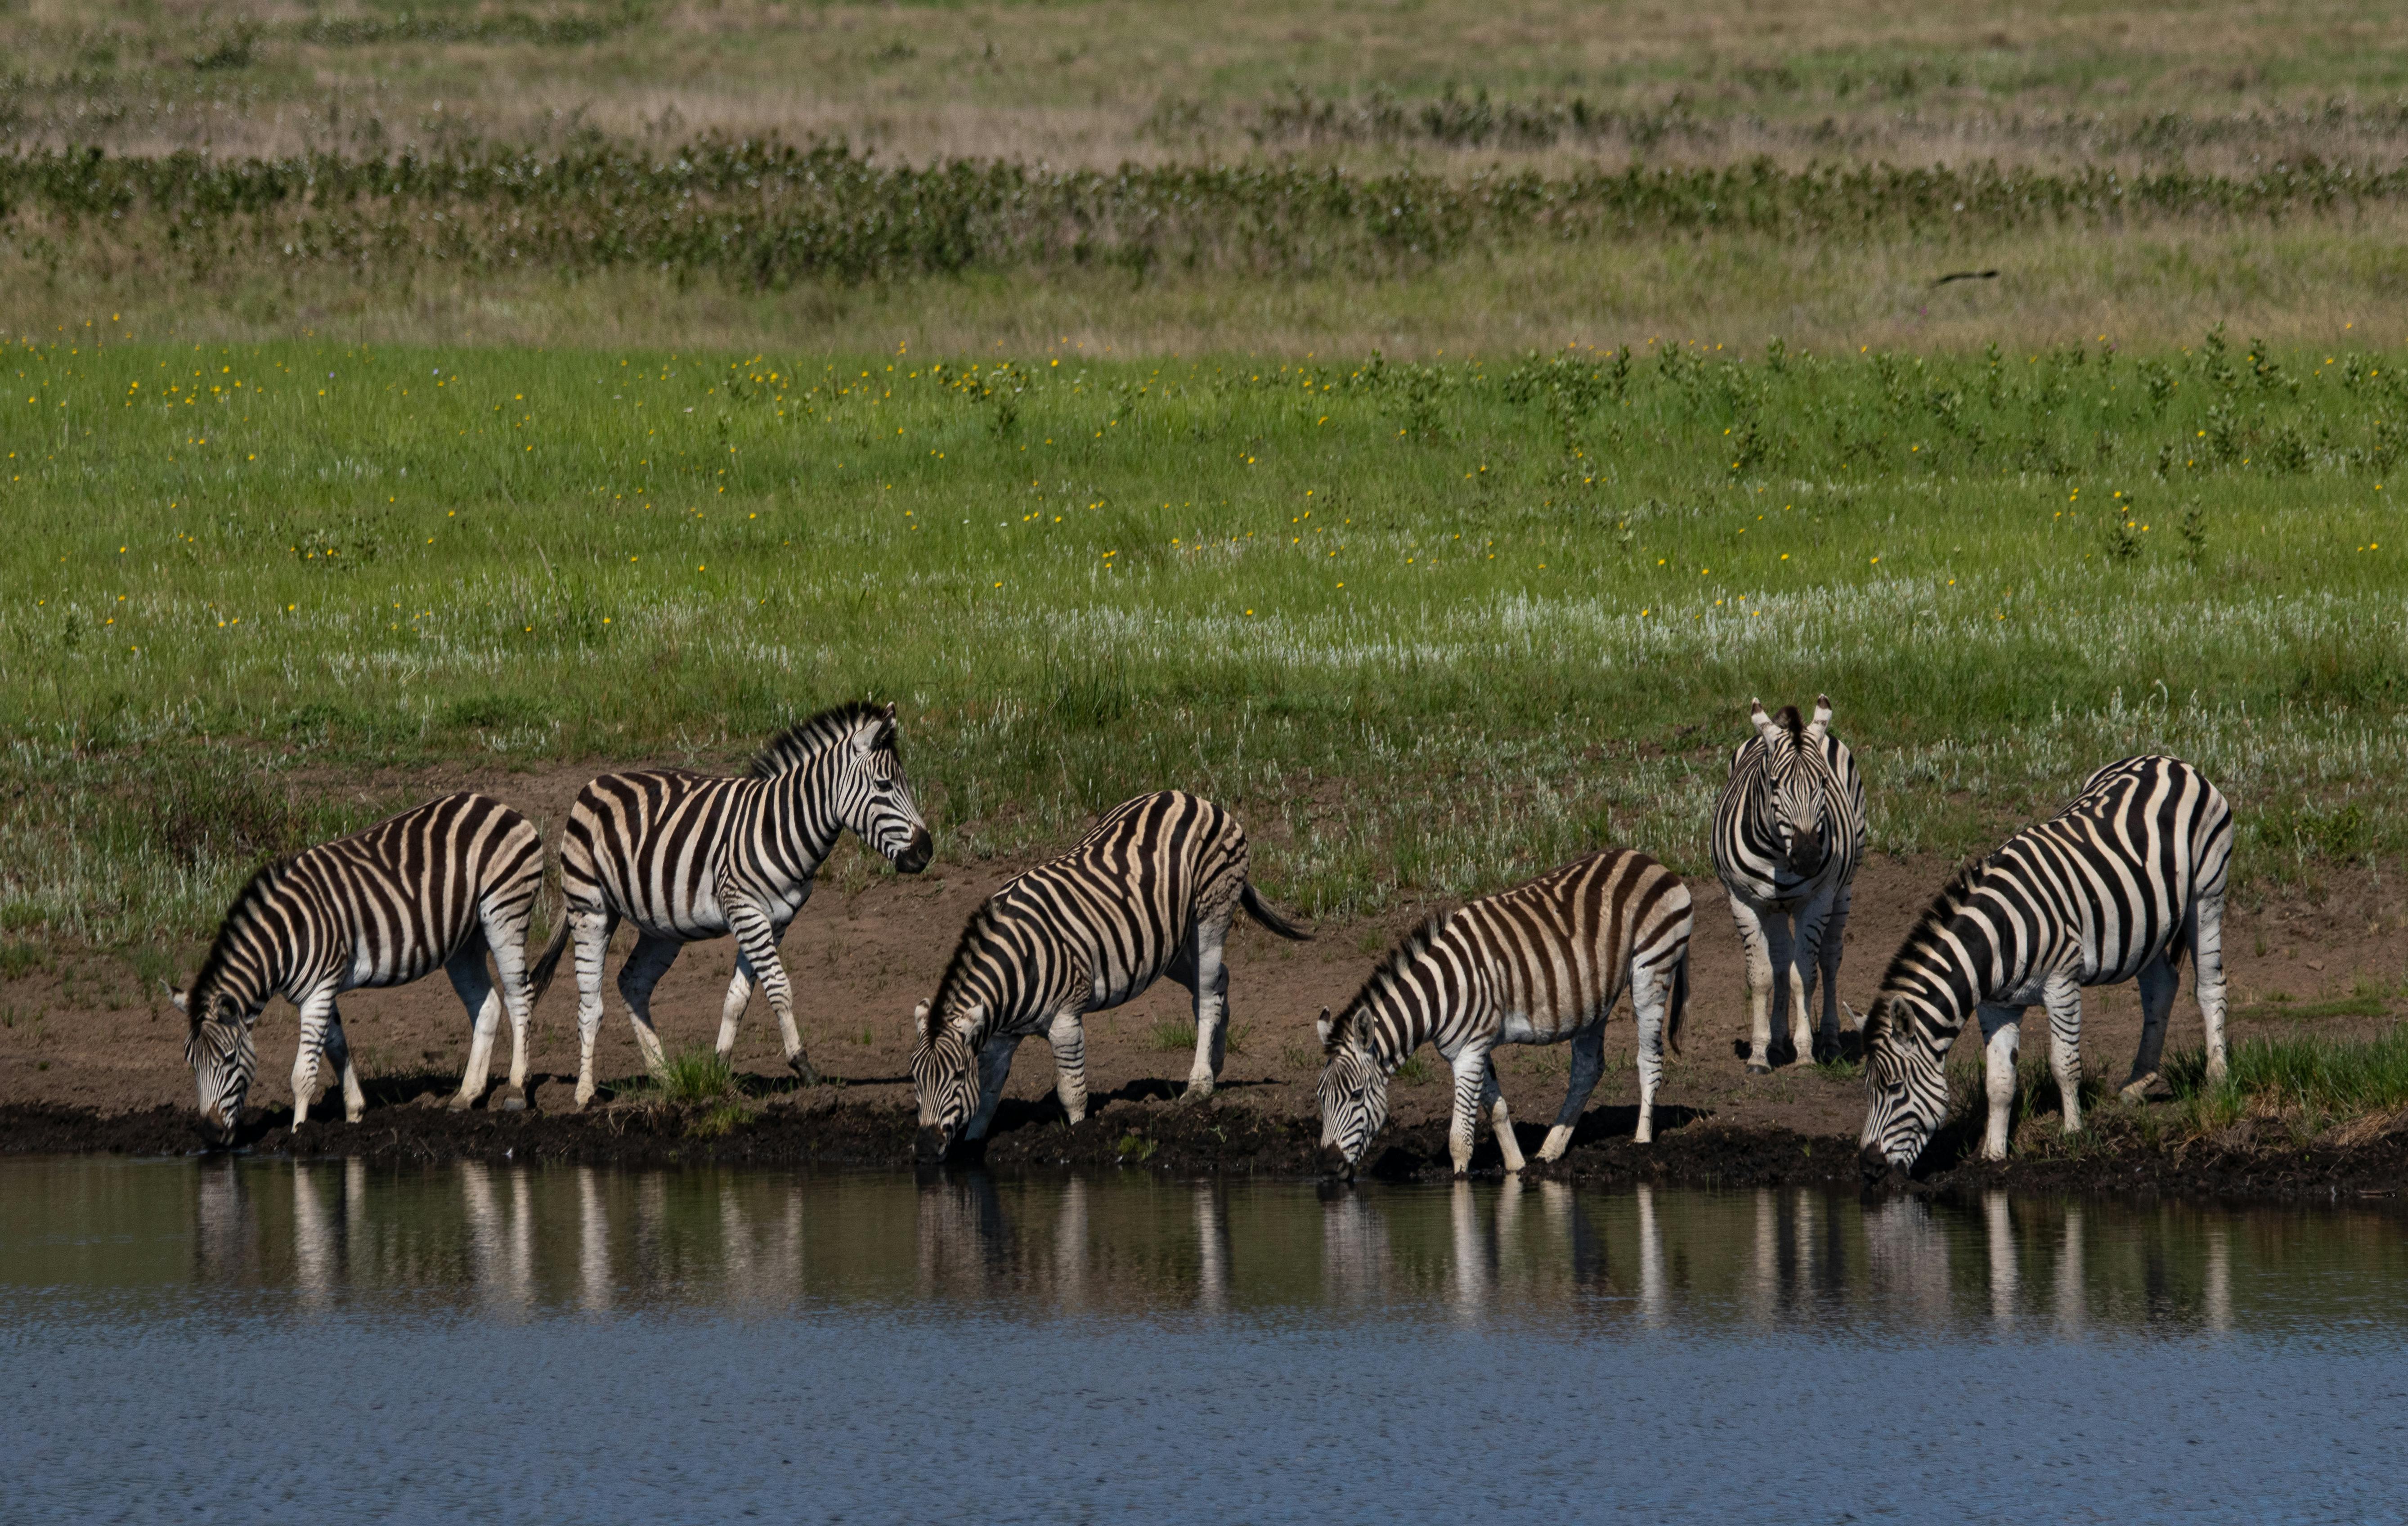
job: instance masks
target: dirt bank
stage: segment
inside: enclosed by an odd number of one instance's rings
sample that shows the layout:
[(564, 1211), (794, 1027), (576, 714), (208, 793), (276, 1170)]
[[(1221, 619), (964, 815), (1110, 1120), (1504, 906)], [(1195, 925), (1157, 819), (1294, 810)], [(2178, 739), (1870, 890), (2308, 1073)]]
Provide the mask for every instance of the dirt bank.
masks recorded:
[[(734, 1053), (752, 1116), (717, 1139), (696, 1138), (692, 1118), (620, 1107), (580, 1116), (566, 1113), (575, 1053), (575, 983), (566, 972), (538, 1008), (532, 1041), (532, 1112), (454, 1116), (414, 1104), (455, 1084), (468, 1026), (445, 981), (345, 996), (345, 1023), (369, 1085), (372, 1110), (358, 1126), (314, 1121), (296, 1137), (285, 1130), (295, 1018), (280, 1002), (262, 1020), (250, 1148), (310, 1153), (536, 1158), (643, 1163), (673, 1159), (903, 1163), (909, 1157), (910, 1007), (933, 986), (963, 917), (1021, 863), (940, 864), (915, 880), (863, 873), (842, 848), (784, 947), (807, 1046), (836, 1086), (792, 1093), (766, 1009), (756, 999)], [(1219, 1101), (1199, 1110), (1168, 1102), (1189, 1062), (1185, 992), (1168, 986), (1089, 1022), (1090, 1085), (1099, 1111), (1077, 1130), (1061, 1126), (1044, 1045), (1024, 1045), (988, 1160), (998, 1167), (1123, 1164), (1182, 1171), (1308, 1172), (1313, 1137), (1314, 1014), (1351, 996), (1378, 952), (1426, 907), (1371, 923), (1323, 926), (1314, 943), (1288, 945), (1240, 922), (1231, 943), (1233, 1044)], [(1607, 1078), (1597, 1091), (1568, 1172), (1587, 1179), (1669, 1178), (1738, 1183), (1852, 1181), (1862, 1086), (1853, 1075), (1804, 1066), (1750, 1078), (1734, 1052), (1746, 1028), (1740, 952), (1725, 901), (1700, 881), (1686, 1052), (1668, 1067), (1658, 1145), (1644, 1152), (1627, 1142), (1636, 1102), (1627, 1008), (1609, 1029)], [(120, 957), (60, 948), (0, 979), (0, 1150), (179, 1151), (194, 1147), (181, 1019)], [(2401, 1010), (2398, 947), (2408, 907), (2396, 888), (2369, 873), (2332, 871), (2316, 887), (2238, 896), (2226, 922), (2234, 1039), (2306, 1028), (2337, 1037), (2387, 1029)], [(2021, 1182), (2280, 1194), (2384, 1189), (2400, 1175), (2391, 1141), (2304, 1149), (2268, 1136), (2208, 1148), (2148, 1144), (2137, 1125), (2128, 1140), (2078, 1158), (2021, 1159), (2004, 1169)], [(1872, 858), (1860, 872), (1840, 988), (1860, 1009), (1913, 916), (1950, 867), (1939, 858)], [(734, 951), (725, 940), (689, 948), (655, 994), (655, 1015), (672, 1049), (710, 1044)], [(1441, 1161), (1449, 1092), (1435, 1063), (1426, 1081), (1400, 1076), (1379, 1170), (1411, 1175)], [(1532, 1146), (1563, 1099), (1565, 1050), (1509, 1049), (1498, 1066), (1506, 1095)], [(2138, 1004), (2130, 986), (2088, 994), (2083, 1049), (2088, 1073), (2120, 1082), (2138, 1037)], [(637, 1052), (613, 989), (597, 1057), (604, 1080), (638, 1074)], [(585, 770), (510, 778), (511, 798), (556, 817)], [(2197, 1009), (2186, 988), (2175, 1008), (2173, 1048), (2198, 1044)], [(492, 780), (423, 779), (428, 791)], [(1990, 1180), (1974, 1168), (1947, 1167), (1942, 1177)]]

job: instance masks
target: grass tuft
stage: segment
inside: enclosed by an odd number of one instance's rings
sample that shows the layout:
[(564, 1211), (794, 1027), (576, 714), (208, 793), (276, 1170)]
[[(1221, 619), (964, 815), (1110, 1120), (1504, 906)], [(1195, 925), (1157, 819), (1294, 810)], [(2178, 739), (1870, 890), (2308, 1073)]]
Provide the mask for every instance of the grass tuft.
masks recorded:
[(675, 1105), (694, 1105), (734, 1097), (738, 1089), (732, 1063), (710, 1047), (695, 1047), (666, 1056), (661, 1074), (651, 1081), (649, 1088), (654, 1101)]

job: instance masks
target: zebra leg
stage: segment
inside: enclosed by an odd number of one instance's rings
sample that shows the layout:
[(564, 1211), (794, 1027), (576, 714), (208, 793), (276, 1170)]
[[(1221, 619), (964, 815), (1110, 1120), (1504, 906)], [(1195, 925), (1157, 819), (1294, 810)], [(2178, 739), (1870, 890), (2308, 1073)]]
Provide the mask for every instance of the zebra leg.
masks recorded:
[[(2071, 975), (2062, 975), (2045, 984), (2042, 995), (2050, 1024), (2050, 1066), (2060, 1094), (2063, 1132), (2073, 1133), (2083, 1127), (2079, 1093), (2081, 1075), (2080, 1032), (2082, 1015), (2081, 986)], [(2153, 1030), (2161, 1040), (2165, 1014), (2172, 1004), (2175, 982), (2162, 957), (2139, 972), (2144, 1013), (2144, 1027), (2143, 1042), (2154, 1064), (2155, 1051), (2147, 1037)], [(2161, 998), (2153, 1001), (2151, 970), (2158, 972), (2162, 980)]]
[(1082, 1020), (1076, 1010), (1064, 1010), (1052, 1020), (1046, 1034), (1054, 1055), (1056, 1070), (1056, 1092), (1069, 1124), (1076, 1126), (1086, 1117), (1088, 1099)]
[(358, 1123), (366, 1113), (364, 1093), (348, 1044), (337, 1005), (330, 1005), (324, 1054), (335, 1066), (339, 1076), (344, 1098), (346, 1122)]
[(1501, 1095), (1501, 1089), (1492, 1053), (1486, 1066), (1482, 1099), (1483, 1111), (1488, 1119), (1498, 1143), (1507, 1173), (1518, 1173), (1526, 1163), (1514, 1135), (1508, 1107)]
[(1841, 1021), (1837, 981), (1843, 955), (1843, 940), (1852, 902), (1852, 885), (1840, 885), (1832, 899), (1829, 913), (1823, 925), (1817, 952), (1822, 991), (1821, 1031), (1833, 1058), (1837, 1058)]
[(1228, 973), (1224, 955), (1228, 924), (1225, 919), (1217, 924), (1199, 924), (1194, 936), (1194, 969), (1190, 984), (1197, 1037), (1196, 1054), (1183, 1101), (1211, 1098), (1226, 1061)]
[(2137, 984), (2143, 1014), (2143, 1029), (2129, 1077), (2118, 1094), (2126, 1101), (2140, 1101), (2150, 1084), (2157, 1079), (2172, 1004), (2178, 990), (2179, 977), (2170, 959), (2161, 955), (2137, 972)]
[(983, 1140), (999, 1105), (1021, 1034), (998, 1034), (992, 1035), (977, 1058), (981, 1077), (981, 1101), (979, 1109), (964, 1129), (962, 1137), (967, 1142)]
[(1490, 1069), (1488, 1045), (1472, 1042), (1451, 1058), (1455, 1075), (1454, 1102), (1449, 1148), (1455, 1175), (1466, 1175), (1475, 1147), (1478, 1124), (1485, 1109)]
[[(1636, 1063), (1640, 1083), (1640, 1104), (1634, 1144), (1653, 1143), (1653, 1107), (1663, 1072), (1664, 1031), (1673, 973), (1668, 971), (1641, 972), (1632, 984), (1631, 994), (1637, 1031)], [(1603, 1023), (1598, 1025), (1600, 1047)]]
[(748, 1005), (756, 983), (754, 970), (749, 958), (739, 947), (736, 966), (723, 1005), (723, 1013), (715, 1051), (724, 1058), (731, 1056), (737, 1037), (739, 1018)]
[(683, 946), (676, 941), (646, 934), (639, 937), (618, 974), (618, 987), (626, 1004), (641, 1057), (649, 1073), (657, 1078), (665, 1073), (666, 1060), (649, 1010), (651, 995)]
[[(1568, 1148), (1584, 1107), (1603, 1072), (1602, 1047), (1606, 1023), (1600, 1020), (1576, 1033), (1570, 1042), (1570, 1077), (1565, 1100), (1539, 1154), (1541, 1161), (1552, 1162), (1561, 1158)], [(1642, 1107), (1641, 1137), (1645, 1138), (1646, 1117)]]
[(485, 942), (492, 955), (496, 985), (511, 1029), (512, 1055), (508, 1086), (497, 1099), (487, 1101), (491, 1111), (497, 1101), (501, 1111), (523, 1111), (526, 1104), (524, 1088), (528, 1071), (528, 1042), (533, 1002), (526, 955), (529, 915), (534, 901), (530, 900), (484, 915)]
[(2007, 1157), (2012, 1103), (2017, 1076), (2021, 1008), (1985, 1004), (1977, 1010), (1985, 1044), (1985, 1087), (1988, 1120), (1981, 1157), (1985, 1160), (2002, 1160)]
[(294, 1126), (296, 1130), (305, 1122), (313, 1098), (320, 1056), (326, 1044), (327, 1031), (335, 1008), (337, 991), (335, 982), (330, 978), (306, 994), (299, 1006), (299, 1041), (292, 1077)]
[(470, 1017), (472, 1028), (469, 1056), (458, 1089), (448, 1104), (453, 1112), (470, 1108), (483, 1096), (489, 1081), (491, 1054), (504, 1006), (498, 990), (488, 975), (485, 963), (485, 948), (480, 941), (463, 950), (445, 965), (446, 972)]
[(574, 1097), (576, 1109), (582, 1111), (597, 1089), (595, 1075), (595, 1050), (604, 1009), (601, 986), (605, 958), (618, 918), (604, 908), (569, 910), (579, 999), (578, 1019), (580, 1053), (579, 1079)]
[(1822, 973), (1822, 954), (1825, 939), (1832, 934), (1836, 898), (1833, 888), (1828, 885), (1822, 893), (1796, 911), (1794, 957), (1790, 985), (1793, 1003), (1793, 1044), (1800, 1059), (1821, 1060), (1837, 1055), (1837, 1019), (1833, 993), (1825, 986), (1822, 1021), (1818, 1029), (1813, 1015), (1818, 978)]
[[(740, 958), (737, 980), (746, 980), (748, 965), (751, 982), (756, 982), (777, 1019), (787, 1062), (804, 1086), (817, 1085), (822, 1078), (806, 1054), (795, 1017), (792, 986), (778, 952), (787, 923), (773, 920), (739, 901), (729, 904), (730, 924), (739, 943)], [(728, 1012), (740, 1013), (736, 982), (732, 981), (723, 1016), (721, 1054), (733, 1049), (734, 1027)]]
[(1806, 997), (1801, 979), (1801, 966), (1807, 962), (1805, 940), (1799, 934), (1796, 914), (1774, 912), (1761, 920), (1772, 978), (1772, 988), (1767, 1001), (1769, 1028), (1771, 1006), (1777, 1001), (1785, 1029), (1785, 1063), (1795, 1064), (1812, 1059), (1813, 1035), (1807, 1017)]
[(1772, 991), (1772, 962), (1763, 916), (1736, 893), (1731, 894), (1730, 902), (1745, 958), (1750, 1020), (1750, 1046), (1746, 1068), (1750, 1073), (1761, 1074), (1770, 1073), (1770, 1009)]
[(2202, 1017), (2206, 1056), (2205, 1074), (2209, 1085), (2222, 1085), (2228, 1073), (2225, 1024), (2227, 997), (2221, 942), (2221, 919), (2225, 902), (2221, 882), (2212, 891), (2200, 897), (2193, 905), (2194, 929), (2190, 942), (2193, 951), (2197, 1000)]

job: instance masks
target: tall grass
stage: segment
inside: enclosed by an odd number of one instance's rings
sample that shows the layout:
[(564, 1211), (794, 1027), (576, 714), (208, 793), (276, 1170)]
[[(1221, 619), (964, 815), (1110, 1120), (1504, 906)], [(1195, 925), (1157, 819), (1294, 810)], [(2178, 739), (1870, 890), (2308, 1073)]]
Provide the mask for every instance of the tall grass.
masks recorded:
[(2203, 1128), (2223, 1127), (2255, 1112), (2314, 1120), (2340, 1119), (2408, 1108), (2408, 1028), (2397, 1027), (2372, 1040), (2339, 1039), (2309, 1032), (2248, 1038), (2229, 1047), (2226, 1081), (2214, 1087), (2206, 1081), (2203, 1054), (2194, 1050), (2176, 1056), (2165, 1072), (2180, 1105)]
[(417, 349), (132, 345), (92, 327), (11, 350), (4, 376), (0, 641), (0, 931), (109, 943), (197, 933), (257, 857), (352, 825), (423, 792), (393, 770), (442, 761), (509, 770), (663, 760), (724, 767), (801, 711), (868, 692), (903, 705), (906, 762), (952, 860), (1055, 844), (1117, 799), (1170, 784), (1205, 789), (1245, 813), (1268, 883), (1316, 915), (1366, 915), (1423, 896), (1480, 894), (1610, 839), (1701, 869), (1702, 827), (1747, 701), (1830, 694), (1868, 772), (1877, 848), (1956, 855), (2048, 810), (2100, 760), (2157, 747), (2193, 758), (2237, 801), (2243, 885), (2408, 847), (2408, 657), (2400, 631), (2401, 357), (2344, 331), (2331, 349), (2275, 349), (2228, 334), (2138, 355), (2101, 342), (1976, 355), (1733, 350), (1652, 338), (1493, 365), (1222, 358), (1126, 364), (1064, 344), (1017, 356)]

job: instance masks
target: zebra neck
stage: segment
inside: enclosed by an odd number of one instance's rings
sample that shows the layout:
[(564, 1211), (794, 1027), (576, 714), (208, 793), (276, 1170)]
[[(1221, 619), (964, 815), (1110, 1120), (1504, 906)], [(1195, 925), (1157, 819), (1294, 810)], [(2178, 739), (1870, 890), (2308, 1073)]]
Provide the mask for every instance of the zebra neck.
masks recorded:
[(845, 827), (836, 808), (836, 784), (835, 749), (831, 748), (794, 770), (775, 777), (770, 783), (792, 826), (792, 845), (802, 857), (797, 870), (808, 879), (833, 850)]
[(1368, 1001), (1354, 1021), (1364, 1026), (1365, 1039), (1372, 1058), (1383, 1073), (1392, 1073), (1428, 1037), (1431, 1026), (1419, 1001), (1398, 999), (1405, 993), (1392, 989)]

